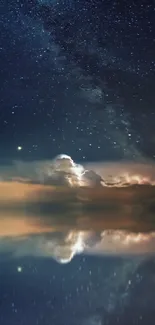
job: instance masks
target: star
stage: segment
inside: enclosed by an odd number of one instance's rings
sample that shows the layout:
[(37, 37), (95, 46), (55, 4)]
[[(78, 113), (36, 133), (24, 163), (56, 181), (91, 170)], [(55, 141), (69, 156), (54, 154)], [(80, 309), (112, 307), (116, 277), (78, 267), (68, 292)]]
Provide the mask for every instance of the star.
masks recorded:
[(23, 149), (22, 146), (18, 146), (17, 149), (19, 151), (21, 151)]

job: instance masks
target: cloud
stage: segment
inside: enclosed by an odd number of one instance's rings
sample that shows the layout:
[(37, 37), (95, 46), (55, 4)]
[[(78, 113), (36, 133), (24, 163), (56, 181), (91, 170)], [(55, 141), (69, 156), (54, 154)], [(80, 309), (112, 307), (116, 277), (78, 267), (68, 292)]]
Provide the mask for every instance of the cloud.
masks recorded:
[(83, 234), (80, 232), (71, 232), (67, 234), (65, 233), (54, 232), (49, 234), (33, 235), (23, 236), (11, 237), (7, 237), (1, 238), (0, 243), (0, 252), (5, 252), (10, 253), (13, 257), (26, 256), (34, 256), (51, 257), (61, 263), (65, 263), (70, 262), (74, 255), (82, 252), (84, 247)]
[(138, 233), (125, 231), (115, 230), (108, 230), (104, 231), (99, 235), (101, 236), (100, 241), (97, 242), (91, 249), (91, 253), (95, 254), (103, 254), (120, 255), (124, 256), (129, 255), (137, 255), (154, 254), (155, 252), (154, 248), (155, 246), (155, 232), (145, 233)]
[(154, 216), (155, 208), (155, 191), (154, 180), (155, 172), (153, 164), (114, 163), (102, 164), (88, 164), (84, 166), (77, 164), (69, 157), (65, 155), (61, 155), (49, 162), (16, 163), (9, 167), (1, 168), (0, 197), (0, 252), (9, 252), (12, 256), (25, 255), (42, 256), (51, 257), (62, 263), (70, 261), (76, 255), (84, 252), (88, 254), (139, 254), (153, 254), (155, 245), (155, 220)]
[(136, 234), (136, 233), (125, 231), (116, 231), (116, 230), (100, 232), (86, 232), (71, 230), (68, 232), (56, 232), (36, 234), (30, 234), (23, 236), (9, 236), (0, 238), (0, 252), (10, 254), (9, 256), (16, 257), (25, 256), (46, 257), (55, 259), (59, 263), (69, 263), (75, 255), (83, 253), (91, 255), (98, 255), (125, 256), (136, 256), (145, 257), (154, 254), (155, 240), (155, 232), (145, 234), (141, 233)]

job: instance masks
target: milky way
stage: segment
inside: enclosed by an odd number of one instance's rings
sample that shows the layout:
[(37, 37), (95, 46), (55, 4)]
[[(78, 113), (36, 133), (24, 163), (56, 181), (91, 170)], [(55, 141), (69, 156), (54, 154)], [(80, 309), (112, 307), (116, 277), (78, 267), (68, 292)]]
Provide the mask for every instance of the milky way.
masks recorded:
[[(50, 159), (61, 152), (66, 152), (71, 155), (77, 160), (90, 161), (94, 160), (98, 161), (124, 158), (129, 159), (138, 159), (146, 155), (152, 158), (154, 157), (154, 107), (155, 100), (153, 87), (154, 81), (154, 21), (153, 17), (154, 7), (150, 5), (145, 6), (141, 1), (131, 3), (122, 11), (121, 7), (116, 3), (107, 2), (106, 4), (99, 0), (94, 2), (73, 1), (57, 3), (53, 1), (19, 1), (15, 5), (10, 2), (2, 7), (1, 30), (2, 37), (1, 58), (2, 65), (1, 74), (3, 82), (1, 89), (2, 124), (0, 129), (4, 132), (1, 141), (1, 149), (5, 158), (39, 159)], [(22, 147), (22, 150), (18, 151), (17, 147)]]

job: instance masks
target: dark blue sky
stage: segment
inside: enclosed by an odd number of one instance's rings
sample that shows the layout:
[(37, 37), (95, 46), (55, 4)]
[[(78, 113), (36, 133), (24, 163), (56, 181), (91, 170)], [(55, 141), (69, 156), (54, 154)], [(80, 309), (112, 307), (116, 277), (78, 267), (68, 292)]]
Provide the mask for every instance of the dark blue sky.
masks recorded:
[[(154, 8), (152, 3), (146, 5), (139, 1), (121, 4), (114, 2), (103, 2), (98, 0), (94, 2), (71, 2), (58, 5), (36, 1), (10, 1), (6, 4), (1, 5), (2, 13), (0, 21), (1, 33), (0, 59), (1, 65), (0, 81), (2, 86), (0, 92), (1, 101), (0, 136), (1, 152), (4, 159), (43, 159), (50, 158), (60, 153), (67, 153), (77, 160), (111, 160), (140, 158), (144, 156), (154, 157), (154, 133), (155, 123), (154, 113), (155, 97), (153, 88), (155, 67), (154, 55), (155, 43)], [(22, 147), (21, 151), (16, 150), (18, 146)]]

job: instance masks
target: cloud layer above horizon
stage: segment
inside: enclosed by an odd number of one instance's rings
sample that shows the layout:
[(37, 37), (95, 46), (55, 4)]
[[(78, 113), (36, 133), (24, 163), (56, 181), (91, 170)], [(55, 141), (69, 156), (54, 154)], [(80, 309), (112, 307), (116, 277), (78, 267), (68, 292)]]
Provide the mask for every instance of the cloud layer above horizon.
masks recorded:
[(69, 262), (74, 255), (82, 253), (93, 254), (116, 254), (120, 255), (149, 254), (155, 254), (155, 188), (154, 184), (155, 178), (155, 166), (151, 163), (118, 163), (88, 164), (84, 166), (74, 163), (72, 159), (64, 154), (49, 162), (34, 162), (30, 163), (16, 162), (10, 167), (1, 167), (0, 178), (0, 253), (8, 252), (13, 256), (30, 255), (51, 257), (62, 263)]

